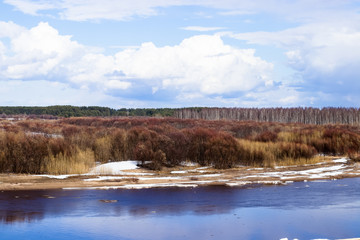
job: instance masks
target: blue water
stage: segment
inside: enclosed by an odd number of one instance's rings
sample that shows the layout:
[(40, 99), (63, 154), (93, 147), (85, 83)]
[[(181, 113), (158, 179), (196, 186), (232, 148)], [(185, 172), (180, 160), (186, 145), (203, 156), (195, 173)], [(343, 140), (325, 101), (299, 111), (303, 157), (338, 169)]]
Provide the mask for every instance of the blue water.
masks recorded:
[[(133, 190), (55, 190), (33, 191), (8, 191), (0, 192), (0, 239), (150, 239), (273, 239), (287, 238), (308, 239), (325, 238), (330, 239), (360, 237), (360, 178), (332, 181), (292, 183), (286, 186), (262, 186), (256, 185), (239, 188), (222, 187), (176, 188), (168, 188)], [(101, 200), (114, 200), (118, 201), (107, 203)]]

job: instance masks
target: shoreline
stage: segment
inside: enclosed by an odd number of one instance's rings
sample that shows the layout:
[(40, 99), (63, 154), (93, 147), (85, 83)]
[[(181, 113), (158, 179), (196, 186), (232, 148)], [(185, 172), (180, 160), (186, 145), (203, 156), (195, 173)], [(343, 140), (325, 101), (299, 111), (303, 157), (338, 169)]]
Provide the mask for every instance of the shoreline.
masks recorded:
[(110, 174), (102, 167), (100, 172), (91, 172), (87, 174), (57, 175), (39, 175), (17, 174), (0, 174), (0, 191), (17, 190), (35, 190), (58, 189), (70, 190), (89, 189), (134, 189), (168, 187), (191, 187), (219, 185), (233, 187), (239, 187), (252, 184), (269, 185), (284, 185), (294, 182), (305, 181), (332, 180), (345, 178), (360, 177), (360, 164), (352, 162), (344, 158), (329, 158), (320, 163), (296, 166), (280, 166), (272, 168), (259, 168), (240, 166), (236, 168), (221, 170), (208, 167), (195, 166), (191, 165), (172, 168), (167, 168), (161, 171), (152, 171), (134, 166), (134, 161), (125, 161), (120, 163), (127, 164), (128, 169), (111, 169)]

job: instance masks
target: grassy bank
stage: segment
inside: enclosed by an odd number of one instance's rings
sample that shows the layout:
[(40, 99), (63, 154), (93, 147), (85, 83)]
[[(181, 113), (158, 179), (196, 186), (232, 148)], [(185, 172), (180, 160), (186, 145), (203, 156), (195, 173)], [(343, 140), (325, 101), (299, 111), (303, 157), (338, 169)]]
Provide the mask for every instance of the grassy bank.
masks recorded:
[(0, 120), (0, 172), (7, 173), (48, 173), (52, 174), (81, 173), (86, 172), (98, 162), (119, 161), (132, 159), (142, 161), (150, 169), (158, 170), (165, 166), (176, 166), (185, 161), (192, 161), (204, 165), (212, 165), (218, 168), (230, 168), (237, 165), (262, 166), (289, 165), (318, 162), (318, 154), (337, 155), (346, 155), (357, 158), (360, 148), (360, 130), (359, 126), (341, 125), (320, 125), (269, 123), (229, 121), (183, 120), (172, 118), (71, 118), (56, 120), (33, 119), (13, 120)]

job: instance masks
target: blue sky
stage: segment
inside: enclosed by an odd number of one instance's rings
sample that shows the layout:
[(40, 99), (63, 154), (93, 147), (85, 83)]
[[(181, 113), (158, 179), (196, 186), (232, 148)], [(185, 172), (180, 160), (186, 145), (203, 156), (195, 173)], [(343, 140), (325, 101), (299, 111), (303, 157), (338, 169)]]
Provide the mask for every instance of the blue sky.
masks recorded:
[(46, 106), (51, 105), (106, 106), (115, 108), (212, 106), (217, 107), (324, 107), (328, 106), (343, 107), (359, 107), (360, 95), (360, 1), (355, 0), (153, 0), (1, 0), (0, 5), (0, 106)]

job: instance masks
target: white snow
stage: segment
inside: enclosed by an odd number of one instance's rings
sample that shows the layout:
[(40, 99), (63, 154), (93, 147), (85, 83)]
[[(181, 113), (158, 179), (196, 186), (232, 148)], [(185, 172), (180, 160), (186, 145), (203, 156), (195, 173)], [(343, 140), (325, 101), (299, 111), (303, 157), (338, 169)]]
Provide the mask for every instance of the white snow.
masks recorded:
[(257, 170), (264, 170), (264, 168), (251, 168), (247, 169), (248, 171)]
[(45, 177), (59, 179), (65, 179), (72, 176), (79, 176), (78, 174), (74, 174), (62, 175), (49, 175), (43, 174), (45, 175), (35, 175), (33, 176)]
[(224, 174), (205, 174), (203, 175), (191, 175), (193, 176), (190, 175), (189, 177), (203, 178), (207, 177), (211, 178), (209, 177), (218, 177)]
[(232, 182), (226, 183), (226, 185), (231, 186), (244, 186), (242, 185), (252, 184), (252, 182), (248, 181), (241, 181), (237, 182)]
[[(326, 167), (322, 167), (313, 169), (298, 171), (287, 171), (269, 172), (259, 173), (252, 175), (244, 176), (236, 178), (237, 179), (242, 180), (240, 179), (259, 178), (280, 178), (281, 180), (292, 179), (302, 177), (306, 177), (311, 179), (332, 177), (343, 174), (347, 171), (351, 171), (347, 169), (346, 165), (340, 164), (342, 165), (337, 165)], [(339, 159), (339, 163), (344, 161)]]
[(347, 163), (348, 161), (348, 159), (344, 158), (339, 159), (333, 160), (333, 162), (338, 163)]
[(207, 166), (205, 167), (201, 167), (194, 169), (196, 170), (200, 170), (209, 169), (211, 167)]
[(186, 162), (181, 162), (180, 165), (190, 167), (198, 166), (198, 163), (185, 161)]
[(104, 164), (97, 166), (90, 171), (90, 174), (112, 175), (120, 175), (124, 174), (123, 170), (129, 170), (138, 169), (139, 167), (137, 166), (138, 162), (139, 161), (122, 161), (118, 162), (112, 162)]
[(129, 177), (113, 176), (98, 176), (97, 178), (85, 179), (83, 180), (86, 181), (100, 181), (113, 180), (126, 179), (126, 178), (128, 179)]
[(137, 179), (142, 180), (173, 180), (184, 179), (184, 177), (140, 177)]
[(184, 171), (178, 170), (180, 171), (172, 171), (169, 173), (174, 174), (184, 174), (188, 172), (189, 171)]
[(140, 189), (147, 188), (166, 187), (194, 187), (192, 188), (199, 186), (196, 184), (191, 184), (173, 183), (160, 183), (156, 184), (131, 184), (119, 186), (112, 186), (92, 187), (80, 187), (62, 188), (65, 190), (69, 190), (88, 189), (100, 189), (104, 190), (115, 189)]
[[(145, 176), (156, 175), (155, 173), (139, 172), (120, 172), (119, 175), (134, 176)], [(104, 175), (103, 173), (102, 175)]]

